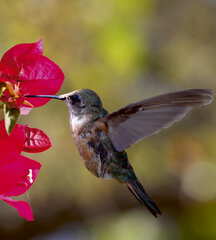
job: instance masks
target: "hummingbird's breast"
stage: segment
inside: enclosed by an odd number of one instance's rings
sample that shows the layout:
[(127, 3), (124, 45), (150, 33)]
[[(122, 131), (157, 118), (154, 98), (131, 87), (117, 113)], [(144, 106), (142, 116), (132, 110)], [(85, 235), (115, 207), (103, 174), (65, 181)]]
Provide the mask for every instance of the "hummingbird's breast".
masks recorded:
[(90, 120), (87, 116), (85, 117), (73, 117), (71, 120), (71, 130), (73, 139), (87, 169), (93, 174), (98, 177), (107, 178), (113, 178), (112, 174), (108, 170), (112, 151), (109, 151), (109, 146), (110, 142), (105, 132), (98, 128), (94, 121)]

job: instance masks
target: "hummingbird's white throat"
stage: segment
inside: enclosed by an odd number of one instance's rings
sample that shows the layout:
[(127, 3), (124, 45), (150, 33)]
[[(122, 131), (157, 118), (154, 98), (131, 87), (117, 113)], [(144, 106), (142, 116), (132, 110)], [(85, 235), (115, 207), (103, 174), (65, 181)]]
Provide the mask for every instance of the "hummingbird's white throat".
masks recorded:
[(71, 113), (70, 114), (70, 121), (71, 119), (70, 123), (71, 131), (74, 132), (78, 130), (88, 123), (90, 120), (89, 116), (88, 115), (76, 116)]

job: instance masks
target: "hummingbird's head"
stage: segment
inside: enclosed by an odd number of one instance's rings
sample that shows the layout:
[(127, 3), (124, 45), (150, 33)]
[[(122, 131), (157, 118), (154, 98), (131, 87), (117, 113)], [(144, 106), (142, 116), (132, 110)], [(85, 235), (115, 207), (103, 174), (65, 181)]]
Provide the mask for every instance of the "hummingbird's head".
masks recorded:
[(102, 107), (102, 103), (99, 97), (94, 91), (87, 89), (80, 89), (60, 96), (66, 103), (68, 107), (70, 112), (75, 116), (79, 116), (89, 114), (95, 114), (101, 111)]
[(94, 91), (87, 89), (81, 89), (66, 94), (58, 95), (60, 96), (52, 95), (27, 95), (24, 97), (32, 97), (47, 98), (51, 98), (55, 99), (62, 100), (67, 104), (69, 110), (73, 117), (74, 116), (83, 116), (87, 114), (92, 116), (94, 119), (100, 117), (102, 117), (105, 113), (106, 115), (105, 111), (102, 106), (102, 103), (99, 97)]

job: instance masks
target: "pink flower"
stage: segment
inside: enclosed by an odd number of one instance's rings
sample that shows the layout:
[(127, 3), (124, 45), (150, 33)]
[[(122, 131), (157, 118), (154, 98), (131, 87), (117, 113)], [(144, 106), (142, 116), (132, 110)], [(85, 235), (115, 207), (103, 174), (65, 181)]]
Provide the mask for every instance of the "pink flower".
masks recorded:
[(17, 45), (8, 50), (3, 56), (0, 62), (0, 83), (1, 95), (0, 100), (7, 104), (9, 108), (37, 107), (41, 106), (48, 102), (51, 99), (25, 99), (24, 95), (29, 94), (56, 94), (59, 90), (62, 84), (64, 79), (64, 75), (61, 69), (52, 61), (48, 58), (42, 55), (43, 53), (43, 47), (42, 40), (37, 41), (39, 42), (33, 43), (26, 43)]
[(16, 196), (24, 194), (31, 186), (35, 180), (39, 171), (41, 164), (35, 161), (25, 157), (14, 154), (11, 154), (11, 158), (7, 158), (8, 162), (6, 165), (0, 166), (0, 199), (4, 201), (14, 207), (19, 212), (20, 216), (25, 217), (29, 221), (33, 221), (33, 214), (31, 208), (27, 202), (23, 201), (16, 201), (8, 196)]
[(40, 152), (45, 150), (52, 146), (51, 145), (50, 141), (46, 134), (40, 130), (35, 128), (30, 128), (30, 127), (17, 124), (14, 129), (10, 136), (7, 135), (4, 125), (3, 119), (0, 123), (0, 150), (1, 154), (0, 165), (0, 200), (2, 200), (14, 207), (19, 212), (20, 216), (25, 217), (29, 221), (33, 220), (33, 216), (31, 208), (27, 202), (23, 201), (17, 201), (9, 197), (12, 196), (16, 196), (24, 194), (31, 186), (34, 182), (37, 176), (41, 166), (41, 164), (24, 156), (20, 155), (22, 151), (35, 152)]
[(24, 95), (31, 94), (35, 95), (40, 94), (55, 94), (59, 91), (64, 79), (64, 75), (61, 69), (52, 61), (48, 58), (42, 55), (43, 53), (43, 48), (42, 39), (35, 43), (25, 43), (14, 46), (5, 53), (0, 61), (0, 99), (4, 104), (4, 109), (5, 125), (8, 135), (12, 132), (13, 128), (21, 114), (28, 114), (32, 107), (38, 107), (47, 103), (51, 99), (37, 98), (26, 99)]
[(38, 107), (47, 103), (51, 99), (39, 98), (25, 98), (25, 95), (32, 94), (30, 95), (47, 94), (53, 95), (58, 92), (64, 80), (64, 75), (61, 69), (47, 57), (43, 56), (43, 50), (42, 39), (37, 42), (21, 44), (14, 46), (5, 53), (0, 61), (0, 99), (3, 103), (4, 109), (4, 120), (0, 121), (0, 199), (17, 209), (20, 215), (30, 221), (34, 219), (31, 208), (27, 202), (23, 201), (17, 201), (9, 197), (18, 196), (24, 194), (31, 186), (34, 182), (42, 164), (21, 155), (22, 151), (35, 153), (44, 151), (51, 147), (51, 143), (47, 135), (42, 131), (36, 128), (31, 128), (26, 125), (15, 124), (19, 118), (20, 114), (28, 114), (32, 107)]

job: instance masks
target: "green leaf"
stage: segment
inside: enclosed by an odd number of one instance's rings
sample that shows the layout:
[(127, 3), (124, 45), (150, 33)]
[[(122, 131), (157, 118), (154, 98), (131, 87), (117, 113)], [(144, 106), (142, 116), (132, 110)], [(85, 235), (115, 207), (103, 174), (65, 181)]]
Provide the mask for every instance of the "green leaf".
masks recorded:
[(5, 103), (4, 105), (4, 110), (5, 126), (6, 130), (8, 134), (9, 135), (10, 135), (16, 123), (19, 118), (20, 114), (20, 109), (18, 108), (9, 108)]
[(5, 86), (1, 86), (0, 91), (0, 97), (1, 97), (4, 91), (7, 87)]

